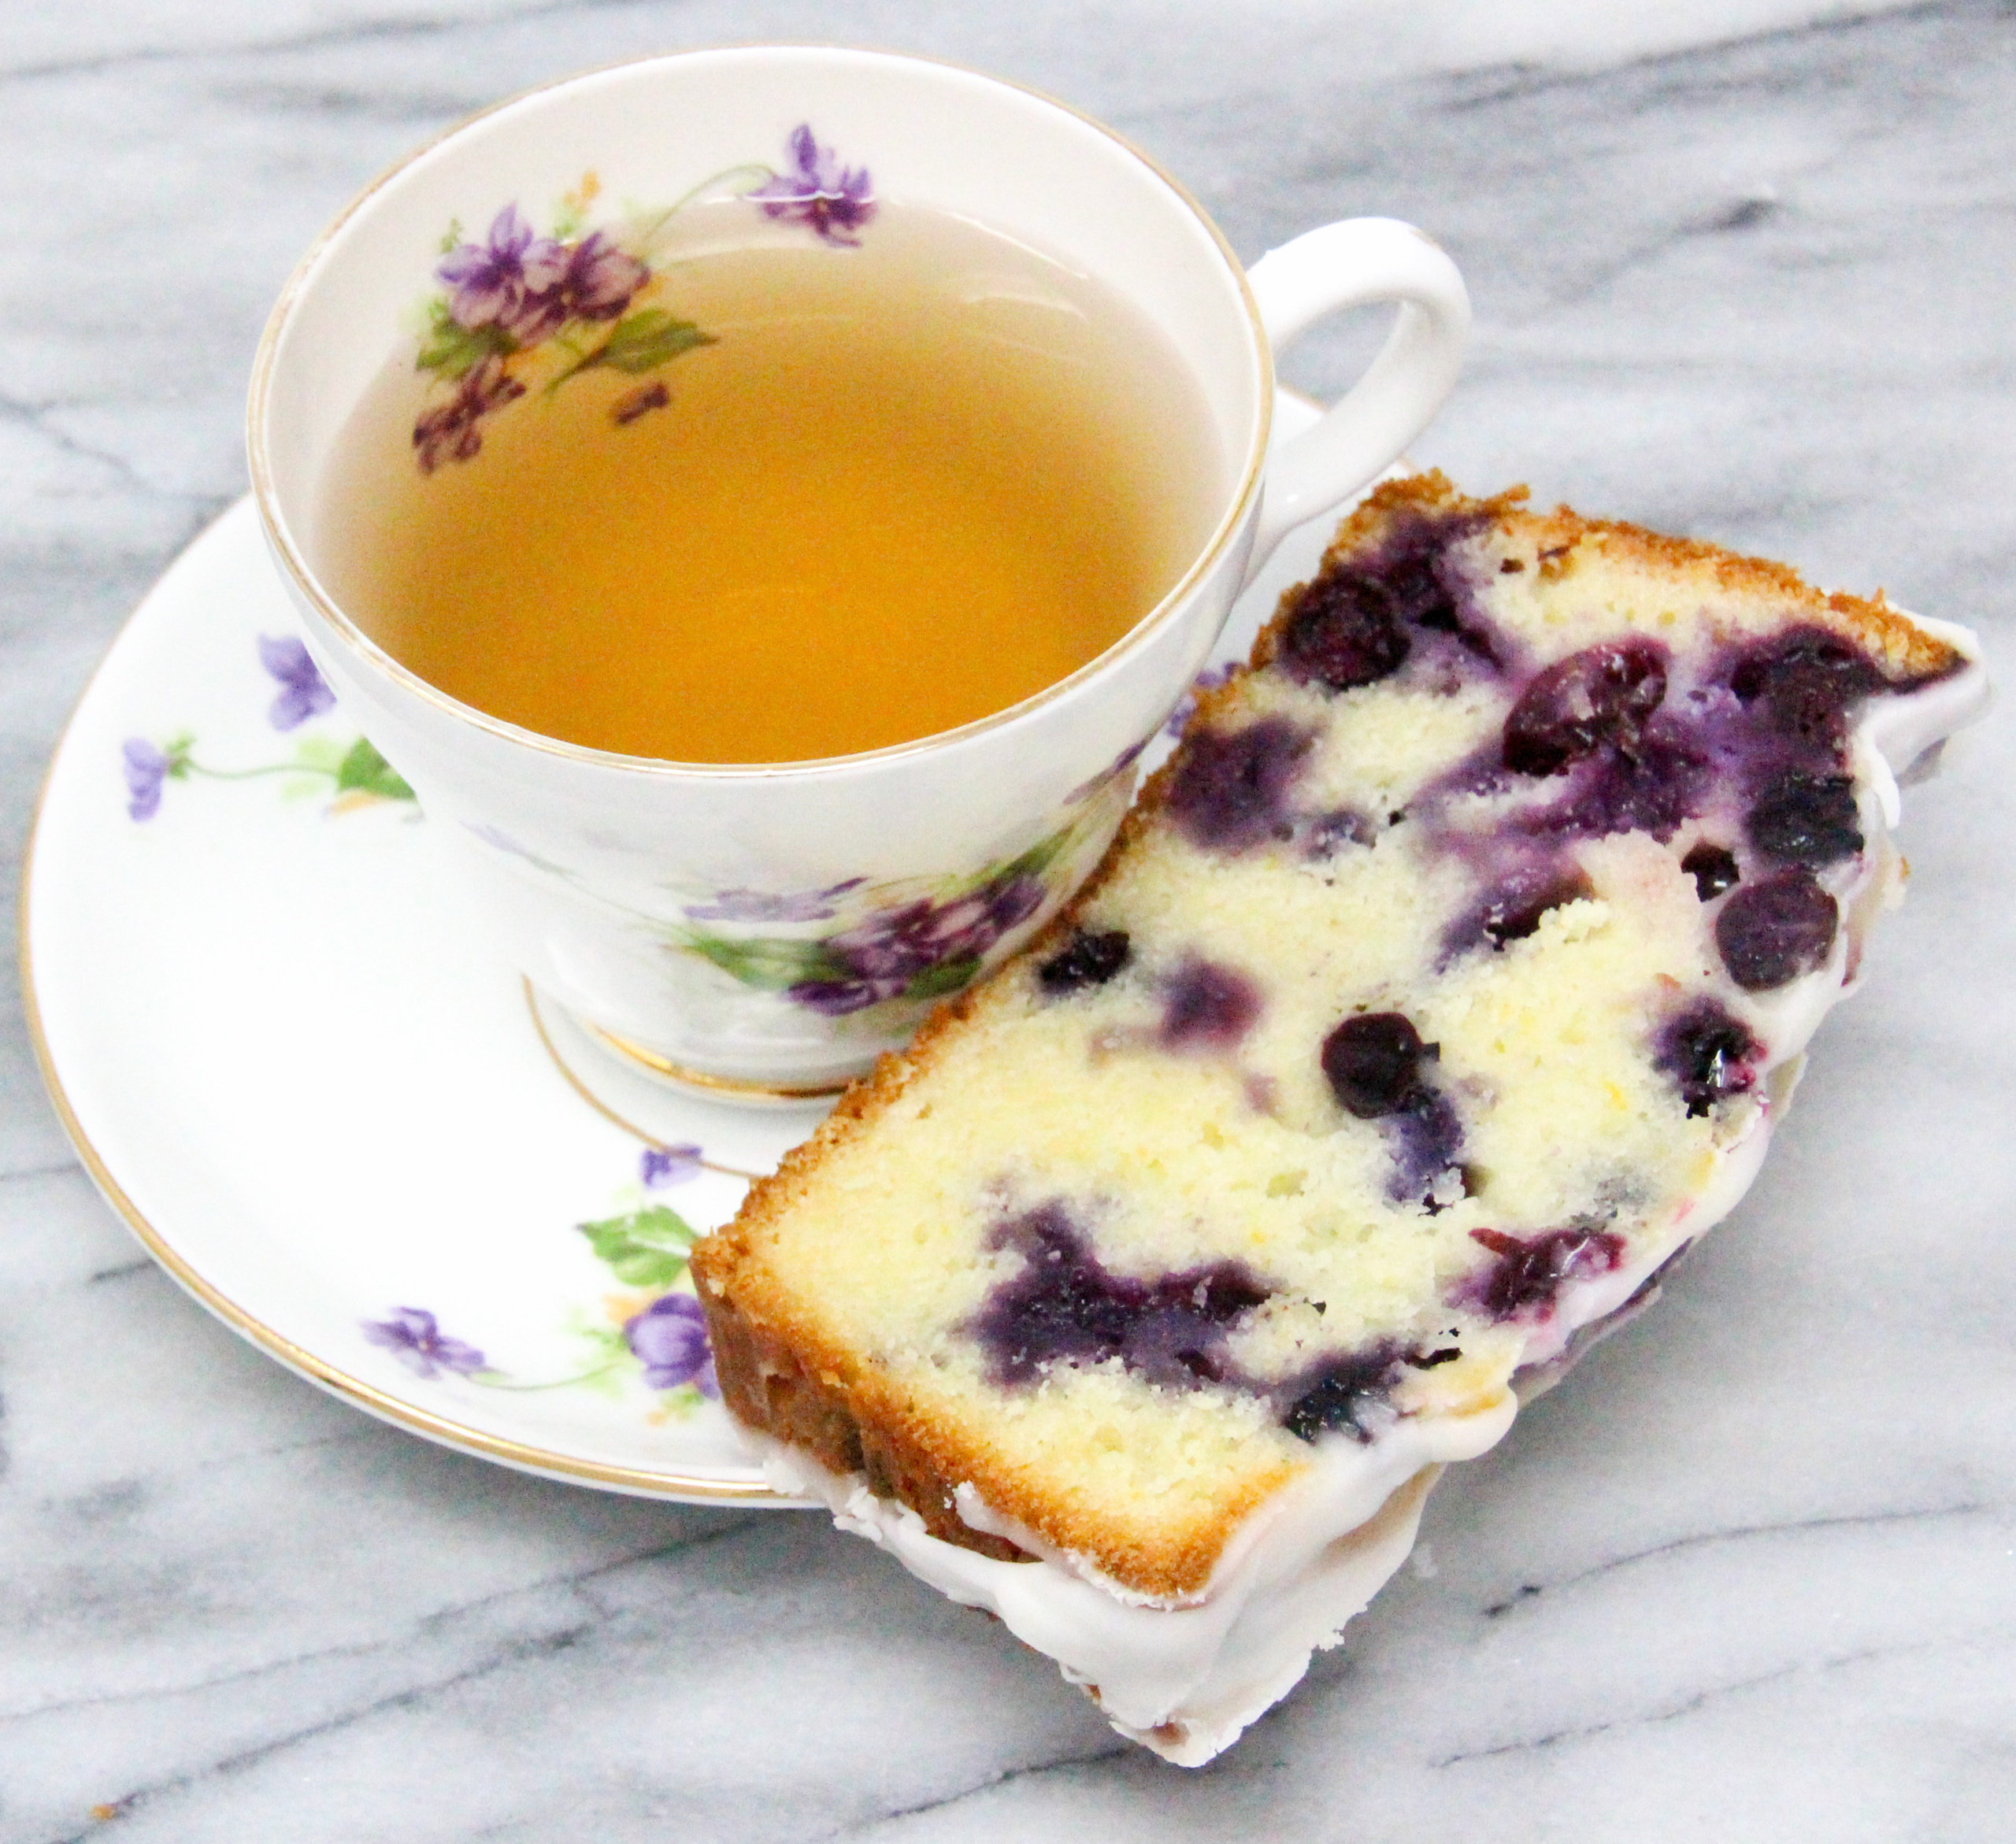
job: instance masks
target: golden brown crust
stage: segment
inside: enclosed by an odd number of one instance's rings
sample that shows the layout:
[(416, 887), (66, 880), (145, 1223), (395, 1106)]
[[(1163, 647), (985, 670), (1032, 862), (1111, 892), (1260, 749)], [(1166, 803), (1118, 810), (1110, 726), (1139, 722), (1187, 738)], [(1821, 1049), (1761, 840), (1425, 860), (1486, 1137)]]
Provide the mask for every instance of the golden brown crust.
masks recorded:
[[(1565, 574), (1574, 550), (1592, 545), (1610, 558), (1670, 577), (1695, 577), (1725, 595), (1765, 597), (1855, 639), (1896, 679), (1919, 681), (1952, 672), (1965, 663), (1957, 650), (1912, 621), (1878, 592), (1873, 598), (1818, 591), (1783, 563), (1734, 554), (1702, 541), (1666, 535), (1626, 522), (1586, 519), (1563, 505), (1545, 514), (1525, 510), (1528, 489), (1518, 486), (1488, 500), (1469, 500), (1438, 470), (1386, 483), (1348, 517), (1324, 556), (1325, 566), (1371, 542), (1383, 528), (1411, 511), (1469, 514), (1500, 522), (1510, 550), (1532, 553), (1544, 573)], [(1255, 646), (1253, 664), (1266, 664), (1290, 603), (1303, 585), (1290, 589)]]
[[(1020, 1555), (1014, 1546), (964, 1525), (951, 1505), (954, 1487), (971, 1482), (991, 1509), (1058, 1547), (1090, 1556), (1110, 1576), (1143, 1594), (1180, 1597), (1201, 1590), (1237, 1523), (1292, 1474), (1284, 1467), (1221, 1505), (1213, 1521), (1145, 1546), (1136, 1531), (1061, 1509), (1000, 1467), (982, 1440), (934, 1424), (850, 1353), (832, 1347), (775, 1282), (753, 1247), (764, 1230), (788, 1211), (828, 1152), (866, 1130), (934, 1063), (965, 1024), (1067, 936), (1077, 915), (1158, 812), (1170, 787), (1173, 764), (1151, 776), (1099, 865), (1074, 898), (1036, 940), (977, 987), (938, 1009), (903, 1053), (884, 1056), (869, 1075), (850, 1087), (818, 1131), (750, 1190), (734, 1222), (697, 1246), (692, 1261), (728, 1404), (748, 1424), (805, 1450), (835, 1472), (865, 1472), (874, 1490), (910, 1505), (935, 1536), (991, 1556)], [(1544, 573), (1562, 571), (1581, 546), (1728, 595), (1768, 596), (1792, 613), (1855, 637), (1898, 680), (1925, 680), (1959, 667), (1962, 656), (1883, 601), (1817, 592), (1784, 566), (1615, 522), (1584, 520), (1564, 506), (1545, 515), (1525, 510), (1523, 487), (1481, 502), (1465, 498), (1443, 475), (1432, 472), (1382, 486), (1347, 519), (1324, 559), (1326, 566), (1375, 542), (1387, 527), (1415, 512), (1471, 514), (1498, 525), (1500, 546)], [(1253, 648), (1252, 666), (1269, 662), (1303, 585), (1289, 590)], [(1193, 725), (1207, 724), (1236, 694), (1237, 677), (1200, 697)]]
[[(1203, 1588), (1232, 1529), (1291, 1476), (1289, 1468), (1266, 1472), (1220, 1501), (1216, 1517), (1148, 1542), (1125, 1513), (1109, 1520), (1080, 1507), (1073, 1516), (1002, 1464), (981, 1435), (931, 1416), (882, 1371), (830, 1340), (810, 1316), (799, 1311), (750, 1246), (772, 1218), (788, 1210), (829, 1142), (824, 1128), (759, 1186), (735, 1221), (696, 1246), (692, 1264), (727, 1406), (749, 1427), (801, 1448), (834, 1473), (865, 1472), (875, 1490), (915, 1509), (932, 1535), (989, 1557), (1013, 1560), (1023, 1554), (1014, 1545), (964, 1524), (954, 1506), (956, 1487), (971, 1483), (991, 1511), (1055, 1547), (1091, 1557), (1103, 1572), (1140, 1594), (1177, 1599)], [(840, 1103), (850, 1112), (832, 1141), (860, 1131), (930, 1064), (930, 1045), (923, 1054), (887, 1058)], [(934, 1016), (932, 1042), (941, 1041), (949, 1014), (965, 1016), (964, 1002)]]
[[(876, 1463), (888, 1474), (893, 1496), (918, 1513), (932, 1535), (988, 1556), (1021, 1557), (1014, 1546), (964, 1524), (951, 1506), (954, 1488), (971, 1483), (993, 1511), (1062, 1549), (1095, 1557), (1102, 1570), (1140, 1594), (1174, 1598), (1194, 1594), (1206, 1584), (1232, 1527), (1288, 1476), (1285, 1470), (1236, 1498), (1213, 1525), (1147, 1549), (1132, 1528), (1060, 1516), (1058, 1507), (999, 1467), (984, 1443), (964, 1439), (960, 1430), (925, 1425), (850, 1353), (833, 1345), (784, 1298), (750, 1245), (790, 1208), (828, 1153), (868, 1128), (932, 1065), (959, 1028), (1002, 987), (1062, 942), (1079, 913), (1166, 798), (1169, 767), (1150, 776), (1100, 862), (1069, 903), (1028, 945), (977, 985), (937, 1008), (903, 1052), (888, 1053), (847, 1090), (814, 1135), (787, 1154), (775, 1173), (755, 1182), (732, 1222), (697, 1244), (691, 1261), (728, 1408), (750, 1427), (803, 1448), (833, 1472), (866, 1471), (871, 1428)], [(844, 1464), (856, 1444), (862, 1459)]]
[(723, 1311), (710, 1313), (717, 1372), (724, 1402), (741, 1421), (805, 1452), (836, 1476), (864, 1475), (871, 1491), (917, 1509), (930, 1534), (1001, 1561), (1031, 1560), (1006, 1539), (972, 1530), (957, 1517), (954, 1494), (958, 1481), (944, 1475), (930, 1455), (895, 1430), (862, 1424), (844, 1392), (806, 1368), (796, 1351), (740, 1313)]

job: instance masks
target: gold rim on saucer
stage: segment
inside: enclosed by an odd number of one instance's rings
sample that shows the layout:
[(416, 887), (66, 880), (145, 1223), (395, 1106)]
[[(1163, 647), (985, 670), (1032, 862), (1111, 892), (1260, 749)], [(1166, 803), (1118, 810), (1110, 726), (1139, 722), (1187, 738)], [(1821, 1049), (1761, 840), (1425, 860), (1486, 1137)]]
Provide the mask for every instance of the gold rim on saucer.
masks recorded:
[(702, 1092), (710, 1097), (795, 1102), (823, 1099), (838, 1094), (848, 1086), (847, 1079), (808, 1086), (789, 1086), (720, 1076), (676, 1063), (601, 1026), (584, 1022), (585, 1028), (596, 1040), (662, 1079)]
[[(552, 1035), (540, 1009), (540, 996), (530, 979), (525, 977), (521, 982), (528, 1012), (536, 1033), (556, 1069), (580, 1100), (598, 1114), (650, 1148), (665, 1151), (669, 1142), (617, 1112), (598, 1095), (567, 1060)], [(704, 1159), (699, 1162), (706, 1168), (754, 1183), (761, 1174)]]
[[(31, 898), (36, 847), (56, 763), (61, 757), (75, 716), (75, 711), (59, 738), (37, 797), (24, 857), (18, 905), (19, 968), (25, 1022), (36, 1065), (59, 1122), (93, 1183), (157, 1262), (196, 1301), (235, 1331), (291, 1370), (380, 1419), (458, 1450), (554, 1479), (595, 1484), (641, 1495), (783, 1508), (799, 1504), (762, 1484), (731, 1483), (681, 1473), (591, 1461), (484, 1431), (412, 1405), (344, 1372), (269, 1326), (219, 1290), (181, 1256), (164, 1234), (146, 1217), (118, 1182), (78, 1117), (57, 1072), (37, 1002), (30, 927)], [(102, 661), (78, 702), (80, 709), (106, 667)]]
[[(117, 643), (95, 668), (57, 741), (37, 794), (24, 847), (17, 902), (18, 966), (25, 1024), (36, 1066), (60, 1124), (97, 1189), (148, 1253), (192, 1298), (239, 1335), (296, 1374), (389, 1424), (458, 1450), (550, 1478), (659, 1498), (780, 1509), (798, 1503), (756, 1483), (728, 1482), (667, 1470), (596, 1461), (484, 1431), (389, 1394), (295, 1342), (218, 1289), (184, 1258), (127, 1194), (81, 1123), (59, 1074), (39, 1004), (31, 924), (34, 869), (54, 774), (81, 711), (95, 691), (117, 650)], [(587, 1089), (559, 1054), (534, 1007), (532, 1021), (558, 1075), (595, 1110), (649, 1146), (660, 1145), (658, 1138), (614, 1113)]]

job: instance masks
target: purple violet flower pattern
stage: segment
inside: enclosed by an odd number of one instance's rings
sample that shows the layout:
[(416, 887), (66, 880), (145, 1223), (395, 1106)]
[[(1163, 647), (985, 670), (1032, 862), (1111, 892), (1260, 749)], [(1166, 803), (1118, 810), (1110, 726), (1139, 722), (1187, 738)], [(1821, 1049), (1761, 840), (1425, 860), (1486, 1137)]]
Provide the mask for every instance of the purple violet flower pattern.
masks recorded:
[[(384, 1319), (358, 1321), (366, 1340), (390, 1352), (416, 1376), (428, 1379), (461, 1377), (494, 1389), (543, 1390), (634, 1377), (662, 1399), (653, 1418), (695, 1408), (702, 1398), (718, 1400), (719, 1390), (702, 1309), (689, 1289), (690, 1252), (700, 1232), (662, 1201), (638, 1202), (632, 1190), (617, 1214), (574, 1226), (623, 1290), (602, 1297), (600, 1314), (573, 1313), (566, 1329), (588, 1346), (586, 1367), (558, 1378), (523, 1379), (490, 1364), (482, 1350), (443, 1331), (435, 1313), (414, 1305), (395, 1307)], [(641, 1157), (641, 1177), (647, 1189), (691, 1178), (703, 1168), (701, 1147), (687, 1143), (650, 1147)]]
[(164, 783), (175, 770), (171, 757), (143, 738), (130, 738), (123, 744), (122, 754), (124, 776), (128, 794), (128, 813), (135, 822), (150, 820), (159, 809)]
[(551, 298), (569, 269), (569, 252), (555, 239), (537, 237), (513, 204), (508, 204), (494, 217), (484, 244), (461, 243), (450, 250), (436, 269), (437, 277), (451, 287), (450, 310), (458, 324), (472, 330), (494, 324), (523, 344), (547, 336), (565, 316), (551, 318)]
[(483, 440), (480, 426), (483, 418), (525, 394), (525, 386), (505, 374), (502, 358), (492, 353), (483, 357), (462, 376), (450, 400), (424, 413), (416, 421), (412, 438), (418, 465), (423, 474), (431, 474), (446, 460), (469, 461), (480, 451)]
[(710, 1398), (718, 1399), (720, 1393), (701, 1305), (692, 1295), (676, 1293), (665, 1294), (623, 1324), (623, 1336), (631, 1351), (643, 1366), (643, 1382), (654, 1390), (668, 1390), (690, 1383)]
[(639, 1163), (640, 1181), (647, 1190), (665, 1188), (685, 1183), (698, 1176), (702, 1168), (702, 1150), (698, 1144), (684, 1143), (647, 1148), (642, 1154)]
[(809, 124), (802, 124), (792, 133), (788, 143), (794, 167), (747, 195), (762, 202), (769, 217), (803, 223), (829, 244), (858, 246), (860, 240), (854, 233), (873, 218), (876, 208), (868, 168), (846, 168), (833, 149), (820, 146)]
[(391, 1316), (383, 1321), (362, 1320), (362, 1330), (368, 1341), (389, 1351), (409, 1369), (422, 1379), (432, 1379), (443, 1371), (464, 1376), (473, 1376), (488, 1368), (484, 1353), (471, 1345), (441, 1332), (435, 1314), (422, 1309), (403, 1305), (393, 1309)]
[[(566, 202), (562, 231), (542, 235), (513, 202), (498, 211), (480, 241), (450, 228), (433, 275), (442, 290), (428, 300), (416, 367), (447, 390), (417, 416), (412, 435), (417, 465), (424, 476), (448, 462), (468, 463), (482, 451), (484, 421), (537, 384), (549, 395), (580, 373), (601, 368), (644, 380), (619, 395), (609, 409), (612, 425), (624, 428), (672, 403), (671, 387), (655, 374), (684, 352), (713, 343), (712, 336), (662, 306), (638, 305), (659, 287), (649, 256), (677, 206), (652, 221), (573, 235), (600, 183), (590, 174)], [(803, 125), (790, 139), (792, 168), (743, 193), (769, 217), (803, 224), (826, 243), (852, 246), (874, 210), (866, 169), (849, 169)], [(687, 196), (696, 197), (730, 176), (724, 173)]]
[(1132, 767), (1154, 739), (1154, 733), (1125, 749), (1110, 764), (1068, 794), (1066, 805), (1074, 807), (1106, 791), (1123, 772)]
[[(858, 876), (821, 891), (776, 894), (736, 888), (685, 907), (685, 924), (666, 931), (666, 946), (706, 959), (739, 984), (773, 993), (827, 1017), (842, 1018), (895, 1002), (918, 1007), (962, 990), (1021, 931), (1074, 887), (1117, 824), (1127, 788), (1125, 776), (1146, 744), (1135, 746), (1067, 798), (1062, 824), (1018, 857), (934, 880), (912, 879), (876, 886)], [(838, 924), (816, 935), (782, 932), (791, 926), (823, 921)], [(749, 933), (718, 925), (739, 923), (766, 931)]]
[(258, 639), (258, 656), (266, 672), (280, 684), (282, 691), (269, 709), (269, 721), (276, 730), (285, 732), (335, 708), (335, 696), (321, 675), (302, 641), (296, 636), (261, 636)]
[(671, 401), (670, 388), (662, 379), (643, 385), (624, 394), (610, 409), (611, 419), (618, 428), (627, 427), (654, 410), (668, 407)]
[(791, 1000), (826, 1016), (843, 1016), (896, 997), (932, 995), (910, 991), (919, 978), (958, 970), (963, 975), (949, 991), (967, 982), (988, 950), (1041, 907), (1047, 891), (1040, 878), (1017, 871), (950, 902), (917, 901), (896, 909), (880, 912), (821, 943), (839, 977), (802, 981), (787, 989)]
[(819, 891), (771, 894), (742, 888), (715, 894), (707, 903), (688, 907), (684, 913), (692, 920), (799, 923), (830, 919), (838, 913), (837, 899), (863, 886), (866, 879), (857, 876)]
[[(195, 735), (184, 731), (160, 746), (146, 737), (129, 737), (121, 745), (120, 764), (129, 817), (136, 823), (150, 820), (159, 812), (165, 782), (192, 778), (240, 782), (275, 776), (295, 785), (326, 780), (335, 798), (329, 812), (376, 802), (416, 802), (415, 793), (368, 739), (360, 736), (345, 748), (325, 735), (298, 739), (291, 760), (223, 768), (195, 759)], [(336, 709), (335, 696), (316, 668), (303, 642), (296, 636), (259, 635), (255, 644), (261, 664), (282, 689), (266, 713), (270, 724), (284, 733)]]
[(647, 265), (619, 247), (603, 232), (597, 231), (573, 246), (568, 254), (566, 267), (555, 289), (561, 324), (569, 317), (598, 324), (617, 319), (651, 274)]

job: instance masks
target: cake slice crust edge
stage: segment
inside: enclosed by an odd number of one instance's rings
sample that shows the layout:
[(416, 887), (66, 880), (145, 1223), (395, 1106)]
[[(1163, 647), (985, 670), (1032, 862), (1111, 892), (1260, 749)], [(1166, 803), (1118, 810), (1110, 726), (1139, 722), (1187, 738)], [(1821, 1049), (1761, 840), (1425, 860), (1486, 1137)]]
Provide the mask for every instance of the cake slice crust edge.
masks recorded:
[[(932, 1536), (1000, 1559), (1021, 1553), (1003, 1536), (970, 1527), (957, 1512), (958, 1488), (972, 1487), (1004, 1522), (1026, 1527), (1058, 1553), (1091, 1558), (1099, 1572), (1131, 1592), (1176, 1604), (1204, 1592), (1231, 1535), (1249, 1513), (1295, 1476), (1292, 1464), (1262, 1470), (1235, 1485), (1206, 1518), (1152, 1531), (1072, 1515), (998, 1464), (981, 1441), (964, 1439), (832, 1341), (764, 1267), (760, 1247), (767, 1226), (791, 1209), (830, 1153), (869, 1132), (939, 1061), (963, 1027), (986, 1014), (1031, 961), (1056, 949), (1166, 802), (1174, 762), (1151, 779), (1098, 872), (1040, 942), (984, 984), (939, 1012), (904, 1054), (888, 1057), (848, 1094), (815, 1136), (754, 1189), (734, 1224), (701, 1243), (694, 1265), (719, 1351), (724, 1393), (732, 1410), (750, 1426), (805, 1449), (833, 1472), (865, 1473), (875, 1487), (914, 1509)], [(1966, 656), (1883, 602), (1812, 591), (1785, 568), (1621, 524), (1525, 511), (1521, 489), (1484, 502), (1466, 499), (1440, 474), (1390, 483), (1351, 515), (1325, 557), (1325, 565), (1363, 550), (1410, 513), (1455, 515), (1499, 524), (1540, 576), (1604, 562), (1653, 572), (1681, 592), (1755, 595), (1855, 641), (1889, 672), (1922, 681), (1959, 668)], [(1273, 661), (1303, 585), (1288, 592), (1253, 652), (1256, 668)], [(1191, 731), (1206, 728), (1239, 698), (1236, 680), (1203, 697)]]

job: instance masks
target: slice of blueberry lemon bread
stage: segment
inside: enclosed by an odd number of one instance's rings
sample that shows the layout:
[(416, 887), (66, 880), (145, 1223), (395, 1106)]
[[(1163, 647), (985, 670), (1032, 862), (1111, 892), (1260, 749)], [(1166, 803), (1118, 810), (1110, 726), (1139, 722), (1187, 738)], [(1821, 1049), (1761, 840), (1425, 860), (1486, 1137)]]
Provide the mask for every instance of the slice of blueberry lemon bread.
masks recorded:
[(1732, 1205), (1753, 1176), (1819, 1017), (1855, 979), (1866, 928), (1901, 879), (1888, 839), (1897, 782), (1985, 698), (1971, 639), (1874, 602), (1816, 594), (1781, 567), (1503, 498), (1476, 502), (1433, 475), (1388, 485), (1351, 517), (1314, 580), (1287, 595), (1243, 674), (1207, 696), (1090, 887), (1044, 939), (889, 1059), (695, 1257), (728, 1404), (764, 1441), (779, 1485), (816, 1496), (952, 1597), (991, 1610), (1094, 1694), (1117, 1727), (1178, 1762), (1206, 1761), (1288, 1688), (1405, 1556), (1436, 1469), (1493, 1445), (1527, 1394), (1651, 1293), (1661, 1268)]

